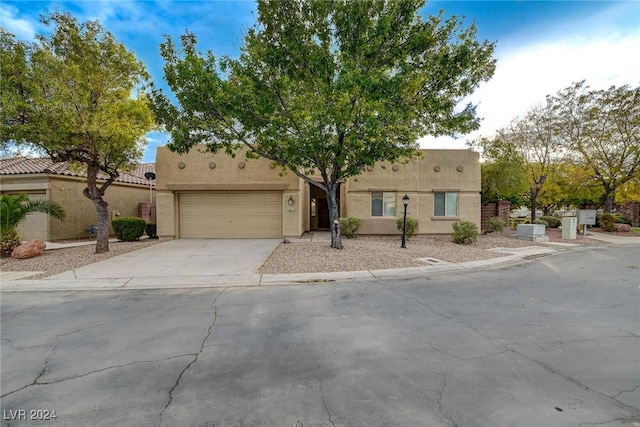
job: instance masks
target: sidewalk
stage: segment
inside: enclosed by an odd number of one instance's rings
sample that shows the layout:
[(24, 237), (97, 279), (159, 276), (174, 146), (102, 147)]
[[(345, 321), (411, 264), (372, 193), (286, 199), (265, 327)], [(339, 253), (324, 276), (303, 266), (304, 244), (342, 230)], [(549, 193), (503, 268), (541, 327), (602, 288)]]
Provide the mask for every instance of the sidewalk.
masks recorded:
[[(170, 274), (160, 276), (132, 274), (128, 277), (111, 277), (97, 276), (78, 278), (73, 274), (66, 273), (39, 280), (16, 280), (35, 274), (31, 272), (1, 272), (0, 291), (37, 291), (147, 289), (230, 287), (267, 286), (294, 284), (316, 283), (351, 280), (370, 280), (386, 278), (414, 278), (449, 272), (492, 267), (520, 262), (537, 257), (551, 255), (560, 251), (582, 249), (582, 245), (560, 242), (547, 242), (532, 246), (513, 248), (495, 248), (490, 250), (503, 254), (503, 256), (486, 260), (466, 262), (456, 264), (433, 259), (424, 259), (425, 266), (419, 267), (379, 270), (368, 270), (322, 273), (287, 274), (235, 274), (227, 272), (221, 273), (205, 269), (205, 274), (192, 275)], [(604, 241), (611, 244), (640, 244), (640, 239), (600, 233), (588, 233), (588, 237)], [(307, 233), (289, 242), (303, 244), (307, 242), (329, 241), (331, 237), (329, 232)], [(47, 243), (48, 249), (76, 246), (93, 242), (79, 242), (81, 243), (53, 244)], [(136, 256), (138, 260), (142, 259), (141, 249)], [(97, 269), (98, 265), (92, 264), (90, 268)], [(130, 253), (121, 256), (132, 257)], [(150, 246), (156, 250), (159, 246)]]
[(4, 292), (19, 291), (54, 291), (144, 289), (199, 288), (269, 286), (291, 284), (302, 284), (354, 280), (371, 280), (396, 277), (409, 278), (421, 277), (453, 271), (463, 271), (471, 269), (492, 267), (508, 263), (520, 262), (529, 258), (543, 256), (555, 253), (555, 249), (532, 246), (521, 248), (497, 248), (493, 250), (507, 255), (482, 261), (474, 261), (456, 264), (439, 261), (420, 267), (380, 270), (371, 270), (319, 273), (291, 274), (236, 274), (181, 276), (100, 278), (86, 278), (78, 279), (69, 277), (34, 280), (17, 280), (11, 281), (3, 274), (0, 290)]

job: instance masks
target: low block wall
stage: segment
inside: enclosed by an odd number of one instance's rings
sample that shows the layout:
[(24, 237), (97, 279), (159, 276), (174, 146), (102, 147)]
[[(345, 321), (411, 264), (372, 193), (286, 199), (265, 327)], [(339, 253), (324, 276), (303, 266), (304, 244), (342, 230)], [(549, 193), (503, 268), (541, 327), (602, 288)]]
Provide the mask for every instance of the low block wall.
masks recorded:
[(510, 226), (509, 225), (510, 209), (510, 201), (500, 201), (498, 202), (487, 203), (481, 206), (481, 228), (484, 229), (486, 224), (489, 219), (494, 217), (498, 217), (503, 220), (506, 227)]

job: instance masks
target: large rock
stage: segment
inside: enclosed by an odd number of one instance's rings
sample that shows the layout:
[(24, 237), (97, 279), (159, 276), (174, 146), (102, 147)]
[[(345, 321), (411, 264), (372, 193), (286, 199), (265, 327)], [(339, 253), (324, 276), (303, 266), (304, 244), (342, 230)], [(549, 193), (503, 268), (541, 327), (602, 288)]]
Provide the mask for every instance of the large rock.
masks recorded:
[(616, 223), (614, 225), (614, 231), (617, 232), (630, 232), (631, 228), (632, 227), (628, 224)]
[(12, 251), (11, 256), (17, 259), (24, 259), (36, 257), (42, 255), (44, 252), (46, 245), (42, 240), (34, 239), (26, 243), (18, 246)]

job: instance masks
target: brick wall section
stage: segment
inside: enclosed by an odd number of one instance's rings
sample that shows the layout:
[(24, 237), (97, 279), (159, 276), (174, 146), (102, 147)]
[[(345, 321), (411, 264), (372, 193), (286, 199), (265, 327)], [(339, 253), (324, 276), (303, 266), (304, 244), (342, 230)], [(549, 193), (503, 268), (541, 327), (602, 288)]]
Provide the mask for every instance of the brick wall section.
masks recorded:
[(626, 202), (621, 204), (617, 210), (618, 213), (632, 221), (634, 227), (640, 226), (640, 202)]
[(155, 213), (155, 206), (154, 206), (150, 203), (139, 203), (139, 217), (143, 218), (146, 222), (150, 222), (155, 221), (156, 216)]
[(493, 203), (487, 203), (481, 206), (481, 223), (482, 229), (485, 229), (485, 225), (488, 220), (493, 217), (498, 217), (502, 219), (506, 227), (509, 225), (510, 209), (510, 201), (501, 201)]

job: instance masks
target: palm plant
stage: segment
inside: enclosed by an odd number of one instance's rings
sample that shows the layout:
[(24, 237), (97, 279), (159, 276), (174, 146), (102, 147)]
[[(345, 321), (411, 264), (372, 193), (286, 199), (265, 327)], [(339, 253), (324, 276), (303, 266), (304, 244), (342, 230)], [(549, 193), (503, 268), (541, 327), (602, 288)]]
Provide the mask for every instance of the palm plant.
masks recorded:
[(24, 220), (28, 214), (35, 212), (44, 213), (63, 221), (66, 215), (62, 207), (58, 204), (49, 200), (32, 200), (25, 194), (17, 195), (0, 195), (0, 256), (5, 257), (9, 256), (15, 247), (22, 243), (17, 229), (18, 224)]

